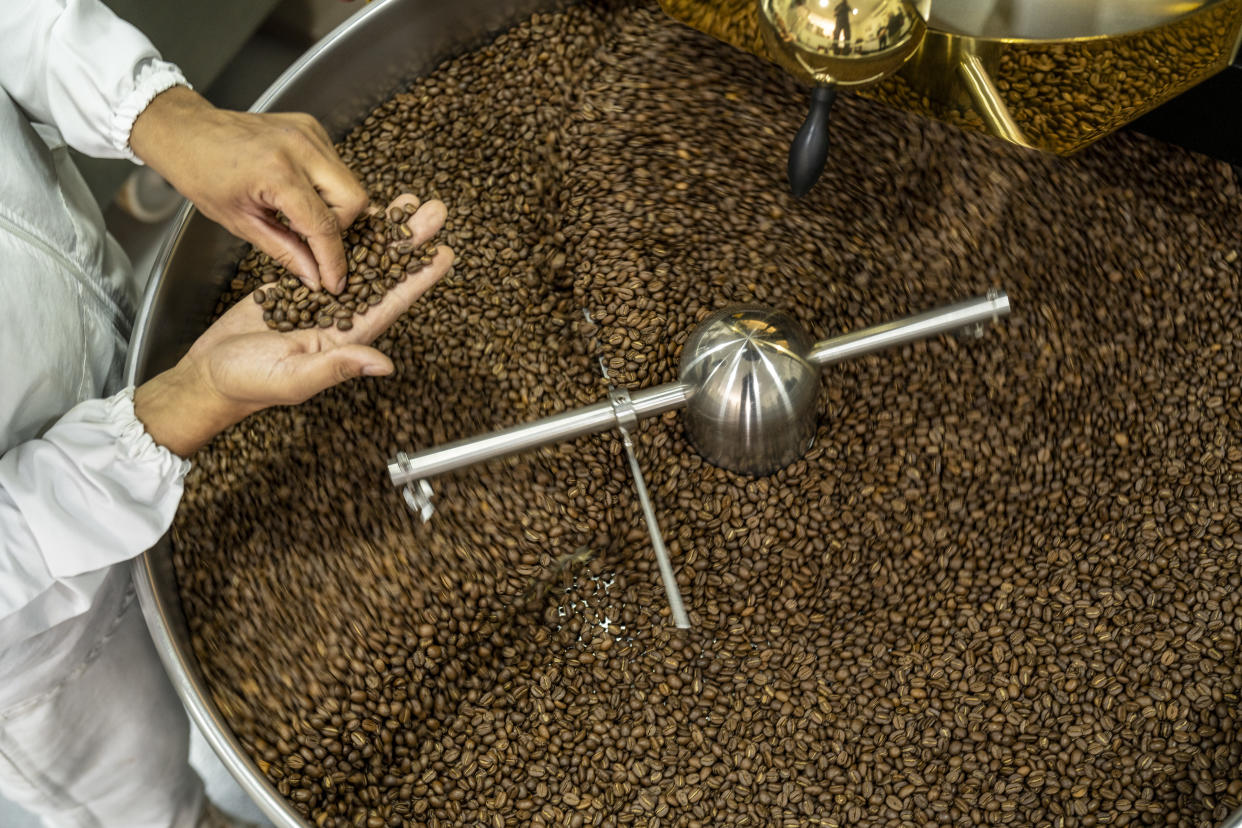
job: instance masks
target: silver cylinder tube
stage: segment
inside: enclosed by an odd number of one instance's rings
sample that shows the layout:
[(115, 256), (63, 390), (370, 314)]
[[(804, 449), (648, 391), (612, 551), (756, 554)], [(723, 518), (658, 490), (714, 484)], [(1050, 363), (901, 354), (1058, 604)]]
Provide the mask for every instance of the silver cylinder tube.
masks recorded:
[[(388, 469), (393, 484), (397, 486), (437, 476), (478, 463), (528, 451), (542, 446), (608, 430), (618, 425), (613, 402), (605, 401), (582, 408), (572, 410), (533, 422), (462, 440), (390, 461)], [(686, 404), (686, 391), (682, 383), (670, 383), (632, 393), (633, 410), (639, 420), (682, 407)]]
[(813, 346), (807, 358), (811, 362), (821, 367), (911, 342), (992, 322), (1009, 314), (1010, 304), (1006, 293), (1000, 289), (991, 291), (985, 296), (974, 298), (908, 317), (823, 340)]

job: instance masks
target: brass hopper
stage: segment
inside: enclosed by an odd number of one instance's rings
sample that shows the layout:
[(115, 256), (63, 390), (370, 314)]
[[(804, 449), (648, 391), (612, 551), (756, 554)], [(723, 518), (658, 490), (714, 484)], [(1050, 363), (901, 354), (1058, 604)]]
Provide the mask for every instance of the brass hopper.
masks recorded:
[(837, 86), (860, 86), (860, 95), (1025, 146), (1063, 155), (1070, 154), (1132, 121), (1228, 66), (1237, 57), (1242, 26), (1242, 0), (851, 0), (659, 0), (665, 11), (676, 19), (739, 48), (776, 63), (813, 88), (811, 110), (790, 151), (790, 181), (796, 195), (806, 193), (819, 175), (826, 157), (828, 116)]

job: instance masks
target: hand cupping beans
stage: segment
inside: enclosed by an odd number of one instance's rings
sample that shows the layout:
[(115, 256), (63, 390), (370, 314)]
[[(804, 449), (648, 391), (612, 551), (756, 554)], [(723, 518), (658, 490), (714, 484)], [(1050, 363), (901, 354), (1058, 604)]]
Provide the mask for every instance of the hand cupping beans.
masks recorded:
[(412, 204), (363, 214), (342, 236), (350, 250), (346, 284), (339, 294), (309, 288), (264, 253), (252, 249), (239, 265), (238, 274), (230, 284), (230, 293), (217, 312), (234, 301), (236, 292), (253, 288), (256, 279), (259, 285), (252, 294), (253, 300), (263, 308), (263, 318), (269, 328), (283, 332), (314, 327), (351, 330), (355, 314), (365, 314), (370, 306), (378, 305), (389, 290), (431, 262), (436, 248), (432, 242), (417, 245), (412, 242), (408, 221), (417, 209)]

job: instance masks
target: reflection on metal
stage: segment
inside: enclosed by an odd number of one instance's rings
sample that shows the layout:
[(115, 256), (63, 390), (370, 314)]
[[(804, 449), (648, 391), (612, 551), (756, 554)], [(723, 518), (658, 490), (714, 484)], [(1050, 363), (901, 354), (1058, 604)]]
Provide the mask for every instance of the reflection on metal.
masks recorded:
[(1013, 143), (1023, 146), (1031, 146), (1011, 116), (1003, 100), (979, 58), (974, 55), (964, 55), (958, 65), (959, 72), (965, 82), (977, 110), (982, 116), (990, 131), (995, 135)]
[(691, 390), (686, 413), (686, 431), (696, 450), (709, 462), (743, 474), (766, 475), (789, 464), (805, 454), (816, 425), (816, 401), (819, 385), (819, 369), (806, 358), (813, 343), (788, 313), (748, 304), (715, 312), (700, 324), (684, 347), (680, 368), (681, 381)]
[(1232, 813), (1220, 827), (1221, 828), (1242, 828), (1242, 808), (1240, 808)]
[[(403, 497), (408, 507), (414, 514), (418, 515), (423, 523), (427, 523), (434, 514), (435, 510), (433, 499), (434, 493), (428, 480), (420, 479), (405, 484), (403, 491)], [(403, 466), (408, 465), (408, 456), (404, 451), (397, 455), (396, 462)]]
[(616, 428), (632, 428), (639, 420), (686, 407), (686, 430), (693, 446), (707, 461), (739, 473), (761, 476), (794, 461), (806, 451), (815, 425), (814, 403), (818, 392), (819, 368), (947, 332), (970, 331), (1009, 315), (1009, 299), (1003, 290), (995, 289), (982, 296), (813, 343), (789, 314), (756, 305), (733, 306), (710, 315), (693, 331), (682, 351), (679, 381), (626, 393), (621, 406), (616, 398), (530, 422), (407, 455), (403, 453), (388, 465), (390, 480), (397, 487), (550, 444)]
[(927, 28), (924, 16), (911, 0), (759, 0), (759, 25), (770, 51), (787, 70), (821, 84), (851, 86), (872, 83), (894, 72), (915, 53)]
[[(1242, 0), (1016, 0), (1003, 4), (988, 0), (945, 0), (933, 4), (926, 32), (907, 62), (892, 74), (860, 90), (860, 94), (920, 114), (1051, 152), (1067, 155), (1112, 132), (1229, 65), (1242, 35)], [(776, 63), (807, 83), (818, 82), (816, 72), (844, 71), (806, 61), (796, 61), (765, 40), (759, 3), (754, 0), (659, 0), (668, 14), (717, 38)], [(826, 36), (823, 27), (810, 40)]]

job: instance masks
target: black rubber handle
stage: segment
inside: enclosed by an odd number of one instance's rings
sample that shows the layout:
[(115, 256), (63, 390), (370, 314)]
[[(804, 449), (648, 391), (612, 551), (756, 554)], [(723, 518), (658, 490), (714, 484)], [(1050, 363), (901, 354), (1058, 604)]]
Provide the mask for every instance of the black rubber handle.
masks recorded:
[(790, 148), (788, 164), (788, 179), (793, 196), (801, 198), (810, 191), (824, 170), (829, 148), (829, 133), (828, 129), (831, 110), (838, 92), (834, 85), (819, 85), (812, 90), (810, 110), (806, 119), (795, 136)]

